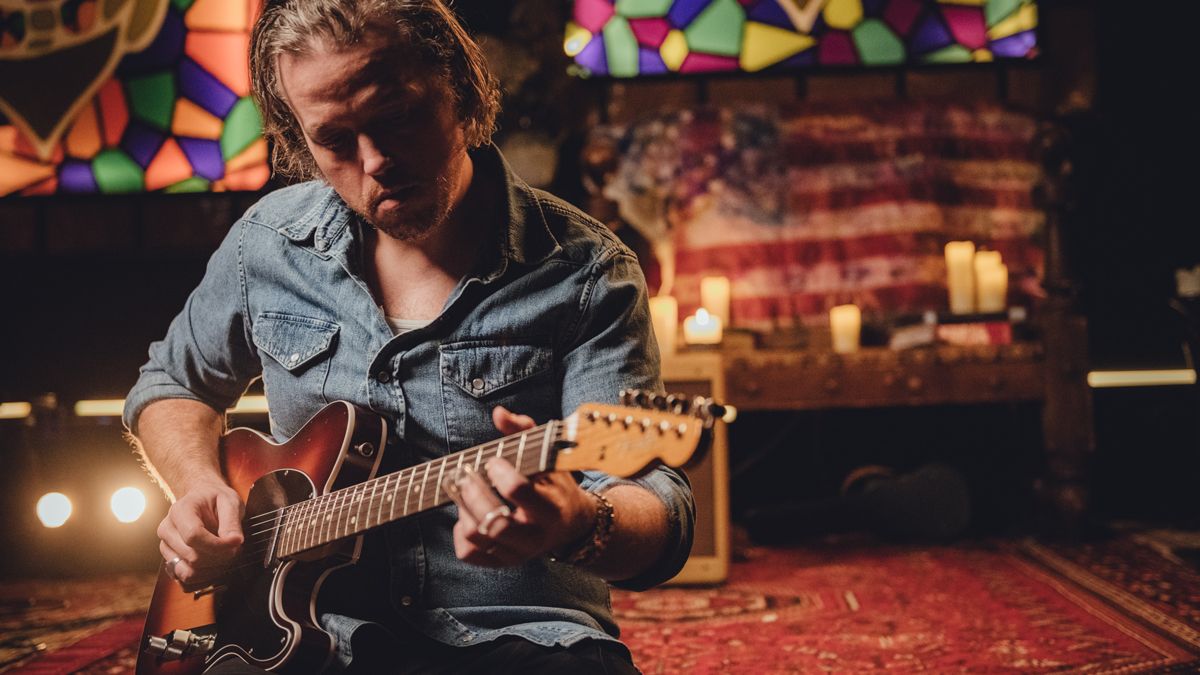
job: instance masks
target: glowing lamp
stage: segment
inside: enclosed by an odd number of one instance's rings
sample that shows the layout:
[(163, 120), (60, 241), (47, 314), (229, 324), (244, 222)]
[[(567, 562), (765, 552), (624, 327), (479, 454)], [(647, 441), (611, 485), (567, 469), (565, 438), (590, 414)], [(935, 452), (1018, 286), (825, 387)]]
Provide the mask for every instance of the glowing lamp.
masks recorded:
[(131, 523), (137, 520), (146, 510), (146, 497), (139, 489), (132, 487), (124, 487), (114, 492), (110, 501), (110, 506), (113, 513), (118, 520), (123, 523)]
[(69, 518), (72, 512), (72, 504), (65, 494), (52, 492), (42, 496), (37, 503), (36, 510), (39, 519), (46, 528), (56, 528), (62, 526)]

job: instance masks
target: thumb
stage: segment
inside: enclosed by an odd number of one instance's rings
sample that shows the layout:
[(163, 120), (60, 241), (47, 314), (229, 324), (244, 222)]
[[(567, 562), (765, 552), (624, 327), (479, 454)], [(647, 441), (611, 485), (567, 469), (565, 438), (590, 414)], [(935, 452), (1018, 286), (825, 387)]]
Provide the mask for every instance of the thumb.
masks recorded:
[(223, 539), (229, 539), (234, 543), (241, 544), (243, 537), (241, 524), (243, 507), (239, 499), (231, 493), (223, 493), (217, 496), (218, 536)]
[(530, 417), (526, 415), (520, 415), (513, 413), (502, 406), (496, 406), (493, 410), (493, 421), (497, 429), (505, 434), (513, 434), (526, 430), (535, 426), (534, 420)]

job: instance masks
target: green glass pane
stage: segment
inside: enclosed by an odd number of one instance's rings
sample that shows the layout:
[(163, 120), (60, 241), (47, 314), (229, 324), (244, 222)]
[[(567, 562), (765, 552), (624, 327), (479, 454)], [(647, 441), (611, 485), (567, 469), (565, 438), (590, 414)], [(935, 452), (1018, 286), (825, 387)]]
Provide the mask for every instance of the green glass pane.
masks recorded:
[(209, 190), (209, 181), (195, 176), (174, 184), (164, 189), (165, 193), (179, 193), (202, 192)]
[(164, 131), (169, 130), (176, 96), (174, 80), (170, 71), (146, 76), (130, 78), (127, 83), (130, 101), (134, 116)]
[(1023, 0), (988, 0), (985, 6), (986, 25), (990, 27), (1009, 16), (1021, 6)]
[(144, 175), (140, 166), (120, 149), (107, 149), (100, 152), (92, 161), (92, 169), (101, 192), (106, 193), (116, 193), (139, 192), (144, 189)]
[(171, 5), (181, 13), (186, 12), (191, 6), (195, 0), (171, 0)]
[(857, 26), (852, 32), (852, 38), (856, 46), (863, 64), (868, 65), (877, 65), (898, 64), (904, 62), (906, 53), (904, 45), (885, 23), (878, 19), (867, 19)]
[(622, 16), (634, 18), (653, 17), (660, 17), (665, 15), (672, 4), (672, 0), (617, 0), (615, 7), (616, 13)]
[(630, 77), (638, 75), (638, 52), (636, 39), (627, 21), (619, 16), (614, 16), (605, 26), (603, 30), (603, 36), (608, 67), (611, 74), (617, 77)]
[(736, 0), (715, 0), (684, 30), (690, 50), (726, 56), (736, 56), (740, 53), (745, 15), (743, 8)]
[(923, 56), (923, 61), (930, 63), (964, 63), (973, 61), (971, 51), (961, 45), (952, 45), (942, 49), (932, 52)]
[(262, 133), (261, 117), (251, 98), (246, 97), (239, 100), (226, 117), (220, 141), (223, 158), (227, 161), (238, 154), (256, 140)]

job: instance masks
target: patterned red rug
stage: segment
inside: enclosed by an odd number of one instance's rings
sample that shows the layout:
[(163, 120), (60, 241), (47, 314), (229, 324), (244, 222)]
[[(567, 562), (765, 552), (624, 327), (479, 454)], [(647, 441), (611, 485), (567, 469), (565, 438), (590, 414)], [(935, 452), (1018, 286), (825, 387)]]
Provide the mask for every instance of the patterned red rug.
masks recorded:
[[(615, 592), (614, 607), (638, 666), (647, 674), (692, 673), (926, 672), (1013, 673), (1073, 672), (1088, 673), (1200, 672), (1200, 573), (1131, 537), (1093, 545), (1051, 546), (1028, 543), (969, 546), (908, 548), (859, 543), (790, 549), (749, 549), (745, 560), (734, 564), (728, 584), (710, 589), (663, 588), (639, 594)], [(29, 601), (23, 616), (7, 616), (0, 626), (4, 646), (46, 644), (45, 649), (7, 663), (8, 672), (35, 673), (81, 672), (116, 674), (133, 672), (137, 613), (130, 605), (144, 602), (150, 580), (95, 581), (90, 596), (81, 585), (55, 592), (49, 585), (0, 585), (6, 599), (22, 588)], [(49, 625), (76, 626), (62, 634), (44, 632)], [(74, 614), (57, 599), (75, 595)]]
[(619, 593), (613, 599), (627, 641), (641, 670), (649, 674), (689, 673), (932, 672), (1066, 672), (1115, 673), (1200, 671), (1200, 576), (1138, 545), (1123, 542), (1118, 545), (1050, 548), (1033, 544), (980, 548), (959, 547), (910, 549), (869, 546), (811, 549), (752, 549), (746, 563), (734, 565), (730, 582), (716, 589), (660, 589), (641, 594)]

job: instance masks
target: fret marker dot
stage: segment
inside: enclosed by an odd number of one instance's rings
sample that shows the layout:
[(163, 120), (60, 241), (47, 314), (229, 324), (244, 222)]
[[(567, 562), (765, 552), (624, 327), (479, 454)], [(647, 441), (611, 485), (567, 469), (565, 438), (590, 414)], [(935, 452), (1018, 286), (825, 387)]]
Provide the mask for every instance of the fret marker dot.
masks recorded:
[(350, 522), (353, 523), (357, 522), (356, 521), (356, 516), (351, 516), (350, 518)]

